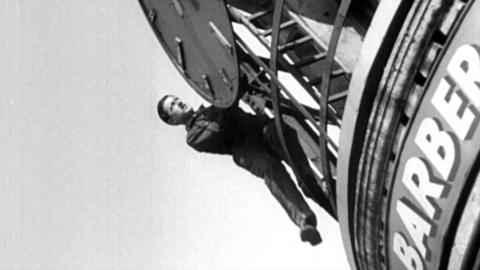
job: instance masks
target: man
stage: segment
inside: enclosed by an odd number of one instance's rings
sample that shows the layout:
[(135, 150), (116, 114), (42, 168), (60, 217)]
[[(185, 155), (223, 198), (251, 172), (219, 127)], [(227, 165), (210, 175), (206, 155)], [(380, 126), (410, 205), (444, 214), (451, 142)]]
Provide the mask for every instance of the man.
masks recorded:
[[(220, 109), (212, 106), (207, 108), (202, 106), (196, 111), (177, 97), (172, 95), (167, 95), (160, 99), (157, 109), (160, 117), (165, 123), (172, 125), (185, 125), (187, 133), (187, 144), (198, 151), (203, 152), (232, 155), (235, 163), (255, 175), (264, 179), (266, 185), (285, 210), (291, 219), (300, 229), (301, 240), (317, 246), (322, 240), (316, 228), (317, 222), (315, 216), (281, 162), (285, 160), (278, 141), (274, 121), (266, 117), (257, 116), (246, 113), (236, 106), (228, 109)], [(307, 196), (313, 197), (311, 192), (323, 192), (315, 184), (315, 179), (307, 159), (300, 146), (295, 131), (288, 127), (285, 131), (286, 140), (290, 143), (289, 148), (292, 152), (292, 157), (299, 165), (302, 181), (298, 184)], [(324, 203), (325, 199), (319, 203)]]

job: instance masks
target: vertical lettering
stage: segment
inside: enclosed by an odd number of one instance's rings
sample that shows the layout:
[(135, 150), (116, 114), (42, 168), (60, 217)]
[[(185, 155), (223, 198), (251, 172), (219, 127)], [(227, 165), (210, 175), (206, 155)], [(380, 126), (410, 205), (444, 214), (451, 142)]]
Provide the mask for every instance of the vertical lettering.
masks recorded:
[(399, 233), (395, 233), (393, 239), (393, 250), (394, 252), (402, 262), (408, 270), (423, 270), (423, 264), (422, 260), (417, 252), (414, 247), (409, 246), (405, 238)]
[(448, 71), (456, 82), (462, 89), (470, 99), (474, 103), (477, 108), (480, 108), (480, 57), (479, 53), (473, 45), (465, 44), (458, 48), (452, 57), (449, 64), (447, 68)]
[(444, 187), (442, 185), (430, 182), (430, 175), (425, 163), (421, 159), (416, 157), (412, 157), (406, 162), (402, 180), (405, 185), (425, 211), (431, 219), (435, 214), (436, 209), (428, 199), (427, 197), (440, 198)]
[(409, 207), (399, 200), (397, 201), (396, 210), (408, 231), (411, 237), (415, 243), (421, 256), (422, 256), (424, 259), (427, 253), (427, 248), (424, 243), (425, 236), (429, 236), (431, 229), (431, 225)]
[[(475, 116), (470, 108), (464, 103), (468, 103), (461, 99), (456, 91), (454, 91), (454, 85), (452, 85), (444, 78), (442, 78), (431, 101), (434, 106), (442, 116), (448, 123), (461, 140), (465, 139), (471, 128), (475, 118)], [(462, 114), (460, 109), (463, 107), (466, 107), (464, 112)], [(448, 97), (449, 90), (452, 92), (449, 98)]]
[(446, 131), (441, 131), (437, 123), (431, 118), (425, 118), (420, 125), (415, 140), (415, 142), (424, 153), (444, 179), (447, 180), (451, 171), (455, 158), (455, 150), (453, 141), (450, 135)]

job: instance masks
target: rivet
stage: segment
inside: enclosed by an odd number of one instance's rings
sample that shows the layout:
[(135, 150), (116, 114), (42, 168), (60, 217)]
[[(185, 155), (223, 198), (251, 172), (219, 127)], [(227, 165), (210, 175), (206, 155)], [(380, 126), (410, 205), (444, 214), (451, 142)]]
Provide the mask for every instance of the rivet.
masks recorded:
[(151, 23), (153, 23), (156, 19), (156, 11), (154, 9), (150, 9), (148, 13), (148, 18)]

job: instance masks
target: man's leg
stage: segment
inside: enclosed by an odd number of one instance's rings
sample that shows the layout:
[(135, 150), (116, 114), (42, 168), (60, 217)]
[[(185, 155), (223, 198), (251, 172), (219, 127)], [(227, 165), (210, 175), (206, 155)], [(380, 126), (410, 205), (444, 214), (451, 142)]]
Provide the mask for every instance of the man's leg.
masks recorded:
[(316, 229), (317, 221), (313, 212), (301, 194), (298, 190), (290, 176), (279, 160), (268, 167), (272, 170), (265, 175), (265, 182), (270, 191), (286, 211), (294, 222), (300, 229), (300, 234), (302, 241), (309, 241), (313, 246), (321, 242), (321, 237)]
[[(295, 164), (299, 174), (300, 179), (297, 179), (300, 187), (305, 195), (313, 200), (328, 212), (331, 216), (336, 217), (336, 216), (325, 193), (317, 182), (314, 172), (310, 166), (308, 159), (299, 142), (299, 139), (296, 131), (285, 123), (284, 128), (284, 134), (288, 149), (292, 159)], [(282, 160), (287, 161), (287, 159), (283, 152), (277, 133), (274, 122), (270, 121), (263, 129), (263, 134), (266, 142), (268, 142), (270, 147)]]
[(256, 143), (246, 143), (243, 147), (234, 152), (234, 160), (236, 164), (255, 175), (264, 179), (266, 185), (272, 194), (285, 210), (290, 218), (301, 230), (301, 237), (303, 241), (307, 241), (314, 245), (320, 243), (321, 239), (319, 234), (315, 228), (317, 223), (315, 215), (308, 205), (279, 159), (271, 155), (263, 145)]

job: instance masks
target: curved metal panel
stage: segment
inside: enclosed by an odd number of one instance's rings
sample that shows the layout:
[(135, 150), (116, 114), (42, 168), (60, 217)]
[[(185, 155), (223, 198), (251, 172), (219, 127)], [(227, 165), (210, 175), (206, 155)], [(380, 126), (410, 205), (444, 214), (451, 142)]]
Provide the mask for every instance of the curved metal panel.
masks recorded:
[(237, 99), (239, 95), (239, 71), (233, 32), (224, 1), (192, 0), (187, 1), (177, 0), (138, 0), (158, 39), (175, 66), (186, 80), (195, 90), (200, 95), (215, 106), (224, 108), (232, 105)]
[(352, 205), (354, 196), (356, 173), (358, 162), (359, 147), (362, 143), (368, 118), (366, 116), (371, 108), (371, 104), (375, 96), (375, 90), (382, 75), (382, 71), (406, 12), (409, 1), (403, 0), (381, 1), (365, 38), (356, 68), (353, 72), (343, 116), (343, 123), (340, 135), (339, 147), (338, 168), (337, 195), (338, 217), (344, 245), (350, 265), (353, 270), (358, 268), (355, 256), (355, 248), (353, 243), (352, 212)]

